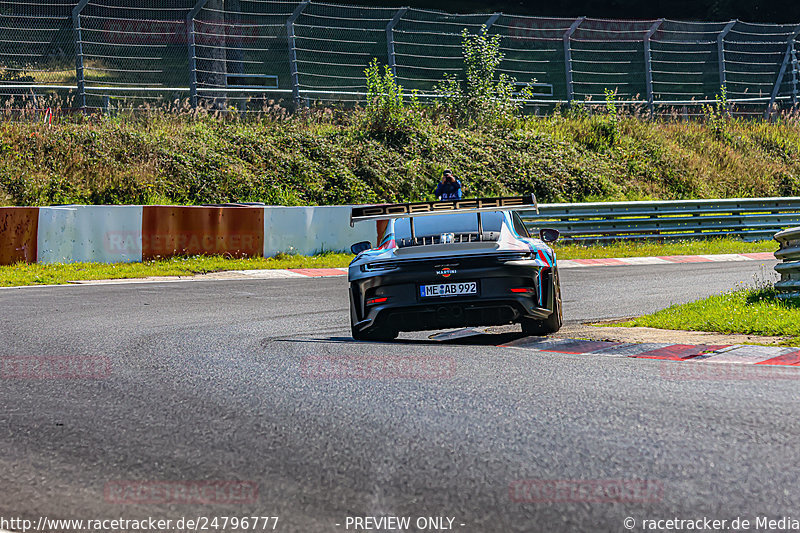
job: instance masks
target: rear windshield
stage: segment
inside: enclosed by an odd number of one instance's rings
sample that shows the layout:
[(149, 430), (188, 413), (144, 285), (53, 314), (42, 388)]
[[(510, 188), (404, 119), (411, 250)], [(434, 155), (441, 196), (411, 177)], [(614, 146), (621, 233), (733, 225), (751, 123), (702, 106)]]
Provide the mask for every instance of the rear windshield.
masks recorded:
[[(477, 213), (457, 213), (453, 214), (414, 217), (415, 232), (417, 237), (430, 236), (437, 236), (443, 233), (466, 234), (478, 234)], [(500, 232), (504, 217), (502, 212), (483, 212), (481, 216), (484, 233), (489, 232)], [(397, 239), (411, 239), (409, 219), (396, 219), (395, 224), (395, 234)]]

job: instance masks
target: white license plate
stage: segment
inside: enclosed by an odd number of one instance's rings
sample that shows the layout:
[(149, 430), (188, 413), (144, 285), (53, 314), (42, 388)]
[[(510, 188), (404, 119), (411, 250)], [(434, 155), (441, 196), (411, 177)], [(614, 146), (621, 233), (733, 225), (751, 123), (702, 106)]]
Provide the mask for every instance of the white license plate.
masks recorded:
[(440, 297), (477, 294), (477, 282), (447, 283), (431, 285), (420, 285), (420, 297)]

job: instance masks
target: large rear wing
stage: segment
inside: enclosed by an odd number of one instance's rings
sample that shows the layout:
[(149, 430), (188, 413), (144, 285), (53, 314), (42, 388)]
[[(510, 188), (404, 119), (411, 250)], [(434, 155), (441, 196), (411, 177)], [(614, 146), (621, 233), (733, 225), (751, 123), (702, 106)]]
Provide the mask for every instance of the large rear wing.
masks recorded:
[(534, 194), (524, 196), (483, 198), (426, 202), (419, 202), (357, 206), (352, 208), (350, 220), (350, 225), (353, 226), (355, 222), (374, 220), (384, 220), (458, 213), (478, 213), (490, 211), (507, 211), (530, 207), (538, 211), (538, 204)]

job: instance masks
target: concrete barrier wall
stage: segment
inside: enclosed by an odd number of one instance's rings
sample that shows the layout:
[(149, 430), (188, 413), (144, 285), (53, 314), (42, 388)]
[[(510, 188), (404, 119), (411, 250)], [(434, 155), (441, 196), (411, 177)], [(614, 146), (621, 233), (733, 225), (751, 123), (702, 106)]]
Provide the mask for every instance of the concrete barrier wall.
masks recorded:
[(281, 252), (307, 255), (325, 251), (348, 251), (352, 243), (368, 240), (374, 244), (376, 237), (375, 223), (361, 223), (350, 228), (350, 206), (292, 207), (269, 206), (264, 209), (264, 256), (269, 257)]
[(6, 265), (21, 262), (36, 263), (37, 257), (38, 207), (1, 207), (0, 212), (0, 265)]
[[(173, 255), (224, 254), (235, 257), (272, 256), (281, 252), (307, 255), (322, 251), (348, 251), (352, 243), (367, 240), (376, 245), (376, 224), (363, 222), (351, 228), (349, 224), (351, 206), (291, 207), (275, 206), (234, 206), (212, 207), (168, 206), (65, 206), (61, 207), (0, 207), (0, 264), (12, 264), (16, 262), (134, 262)], [(583, 215), (596, 218), (598, 206), (624, 209), (626, 216), (641, 213), (635, 209), (652, 209), (661, 214), (679, 209), (690, 213), (697, 209), (719, 204), (721, 211), (738, 210), (734, 218), (746, 221), (738, 223), (752, 229), (748, 235), (764, 233), (764, 220), (770, 219), (770, 224), (785, 225), (799, 216), (800, 197), (794, 198), (739, 199), (666, 202), (640, 202), (601, 204), (541, 204), (539, 217), (528, 214), (529, 221), (546, 220), (546, 224), (565, 231), (567, 236), (581, 234), (559, 226), (576, 222), (547, 220), (555, 218), (571, 218), (583, 210)], [(753, 223), (745, 212), (759, 211)], [(645, 223), (637, 219), (634, 225), (640, 230)], [(580, 224), (597, 225), (598, 221), (588, 221)], [(767, 216), (760, 211), (776, 212)], [(720, 217), (704, 217), (712, 221)]]
[(126, 262), (138, 262), (142, 260), (142, 206), (67, 206), (63, 207), (43, 207), (39, 209), (38, 226), (38, 262), (47, 263), (95, 262), (107, 263)]
[(52, 207), (18, 207), (0, 208), (0, 264), (12, 264), (20, 261), (49, 263), (100, 262), (104, 263), (133, 262), (177, 255), (220, 254), (236, 257), (273, 256), (281, 252), (307, 255), (323, 251), (349, 251), (350, 245), (359, 241), (367, 240), (375, 244), (376, 228), (374, 223), (361, 223), (351, 228), (349, 222), (351, 206), (293, 207), (270, 206), (262, 207), (227, 206), (222, 207), (166, 206), (90, 206), (76, 205)]

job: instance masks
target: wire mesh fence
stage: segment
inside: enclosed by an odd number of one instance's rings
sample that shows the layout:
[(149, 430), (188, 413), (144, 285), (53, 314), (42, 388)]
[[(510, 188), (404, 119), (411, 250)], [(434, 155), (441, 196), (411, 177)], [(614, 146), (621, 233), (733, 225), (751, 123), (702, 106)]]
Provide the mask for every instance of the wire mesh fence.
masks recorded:
[(188, 16), (190, 49), (190, 84), (194, 102), (197, 98), (230, 100), (241, 107), (259, 91), (268, 91), (274, 94), (288, 89), (291, 61), (287, 31), (287, 21), (297, 7), (297, 2), (266, 2), (259, 0), (239, 0), (235, 1), (209, 0), (196, 3), (197, 11), (196, 17)]
[(527, 104), (541, 110), (578, 102), (601, 103), (607, 91), (613, 91), (617, 99), (658, 111), (690, 108), (697, 112), (699, 104), (713, 102), (722, 85), (740, 113), (763, 113), (797, 104), (799, 77), (797, 50), (800, 25), (757, 24), (738, 21), (708, 22), (527, 17), (500, 13), (456, 14), (413, 8), (360, 7), (307, 1), (273, 0), (0, 0), (0, 98), (39, 107), (38, 100), (52, 94), (66, 95), (74, 108), (101, 109), (150, 102), (180, 102), (257, 110), (270, 101), (280, 100), (302, 105), (312, 101), (352, 103), (365, 100), (364, 70), (373, 58), (392, 67), (401, 85), (425, 98), (437, 98), (437, 86), (446, 76), (463, 74), (462, 33), (498, 35), (504, 57), (499, 70), (534, 92)]
[[(0, 82), (4, 85), (64, 84), (76, 84), (75, 53), (71, 13), (75, 3), (71, 0), (53, 0), (46, 4), (33, 1), (24, 2), (5, 0), (0, 0)], [(2, 95), (7, 96), (20, 94), (19, 91), (4, 87)]]
[(364, 71), (371, 58), (377, 58), (386, 63), (387, 53), (387, 26), (397, 10), (389, 8), (373, 8), (351, 7), (320, 3), (310, 3), (300, 13), (294, 25), (296, 36), (295, 45), (298, 81), (294, 87), (300, 94), (313, 99), (326, 99), (333, 98), (344, 101), (362, 100), (366, 90)]
[(134, 2), (123, 0), (88, 0), (77, 5), (74, 12), (77, 56), (76, 63), (79, 105), (94, 108), (110, 106), (109, 100), (137, 101), (153, 99), (180, 97), (182, 88), (188, 86), (188, 74), (185, 15), (190, 8), (192, 0), (138, 0)]

